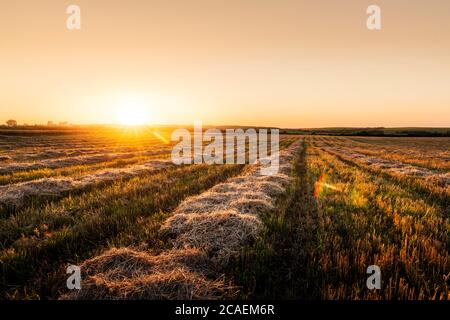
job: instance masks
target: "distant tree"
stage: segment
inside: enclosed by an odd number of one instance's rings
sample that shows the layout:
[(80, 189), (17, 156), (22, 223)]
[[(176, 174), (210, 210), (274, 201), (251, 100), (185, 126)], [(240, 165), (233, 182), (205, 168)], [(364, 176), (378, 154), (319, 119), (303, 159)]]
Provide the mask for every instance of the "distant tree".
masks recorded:
[(6, 122), (7, 126), (10, 127), (16, 127), (17, 125), (17, 121), (12, 119), (11, 119), (7, 121)]

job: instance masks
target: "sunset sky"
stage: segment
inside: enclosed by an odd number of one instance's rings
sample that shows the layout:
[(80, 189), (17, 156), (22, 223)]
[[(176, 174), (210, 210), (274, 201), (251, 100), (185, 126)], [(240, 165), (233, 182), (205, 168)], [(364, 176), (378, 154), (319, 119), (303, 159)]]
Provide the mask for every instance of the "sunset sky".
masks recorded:
[[(21, 123), (41, 123), (67, 121), (74, 123), (114, 123), (127, 106), (144, 107), (149, 123), (171, 123), (192, 124), (196, 119), (208, 124), (227, 124), (295, 127), (358, 126), (450, 126), (450, 0), (331, 0), (327, 1), (275, 0), (42, 0), (2, 0), (0, 8), (0, 123), (12, 118)], [(369, 31), (366, 27), (366, 10), (369, 4), (378, 4), (382, 11), (382, 31)], [(71, 3), (81, 7), (81, 30), (66, 30), (66, 9)]]

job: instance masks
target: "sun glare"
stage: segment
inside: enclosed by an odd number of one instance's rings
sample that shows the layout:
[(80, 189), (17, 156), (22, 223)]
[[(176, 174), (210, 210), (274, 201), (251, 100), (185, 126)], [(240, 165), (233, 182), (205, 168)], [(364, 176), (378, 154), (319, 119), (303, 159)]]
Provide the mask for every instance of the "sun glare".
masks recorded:
[(129, 126), (134, 126), (146, 124), (148, 121), (148, 113), (146, 105), (142, 99), (138, 99), (134, 97), (129, 97), (122, 100), (118, 105), (116, 111), (116, 120), (118, 124)]

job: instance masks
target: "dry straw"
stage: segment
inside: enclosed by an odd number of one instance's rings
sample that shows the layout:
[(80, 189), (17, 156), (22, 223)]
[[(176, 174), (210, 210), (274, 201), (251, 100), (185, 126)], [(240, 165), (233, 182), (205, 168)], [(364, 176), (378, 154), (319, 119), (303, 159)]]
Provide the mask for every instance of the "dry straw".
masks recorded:
[(168, 219), (161, 229), (175, 236), (173, 244), (175, 248), (198, 248), (207, 254), (211, 259), (213, 264), (220, 268), (226, 265), (230, 258), (237, 255), (244, 245), (249, 244), (255, 240), (262, 228), (262, 223), (255, 215), (241, 214), (233, 210), (221, 211), (205, 214), (177, 214)]
[(448, 173), (441, 173), (437, 171), (404, 163), (403, 162), (385, 159), (353, 152), (344, 148), (324, 146), (325, 149), (346, 159), (355, 161), (377, 169), (383, 169), (387, 172), (400, 175), (419, 177), (423, 177), (428, 181), (444, 186), (450, 185), (450, 177)]
[(145, 151), (125, 153), (117, 153), (97, 154), (89, 155), (73, 156), (55, 159), (47, 159), (34, 162), (15, 162), (0, 166), (0, 174), (9, 174), (20, 171), (41, 169), (45, 168), (54, 169), (78, 165), (88, 165), (121, 159), (131, 158), (137, 156), (151, 156), (167, 152), (167, 148), (161, 148), (160, 150), (150, 151)]
[(151, 173), (167, 167), (171, 165), (170, 161), (158, 160), (152, 160), (143, 164), (122, 168), (105, 169), (91, 174), (82, 176), (78, 178), (45, 178), (26, 182), (3, 186), (0, 187), (0, 204), (8, 206), (22, 207), (30, 197), (60, 196), (68, 192), (86, 188), (98, 184), (114, 181), (120, 179), (131, 178), (139, 175)]
[(153, 255), (128, 248), (112, 249), (95, 258), (88, 260), (81, 265), (82, 275), (82, 290), (65, 295), (60, 299), (116, 299), (211, 299), (219, 297), (228, 289), (222, 279), (210, 280), (205, 277), (206, 272), (203, 268), (206, 258), (204, 253), (195, 249), (174, 250), (158, 255)]

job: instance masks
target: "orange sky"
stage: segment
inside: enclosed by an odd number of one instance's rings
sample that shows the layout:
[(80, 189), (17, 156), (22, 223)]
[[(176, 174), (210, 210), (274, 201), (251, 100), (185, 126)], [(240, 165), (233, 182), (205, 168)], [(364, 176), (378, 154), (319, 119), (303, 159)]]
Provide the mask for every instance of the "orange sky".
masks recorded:
[[(116, 121), (116, 110), (125, 96), (141, 96), (152, 123), (189, 123), (199, 119), (208, 124), (226, 124), (294, 127), (355, 126), (450, 126), (450, 0), (338, 0), (330, 1), (272, 0), (71, 0), (17, 0), (4, 2), (0, 8), (0, 123), (12, 117), (22, 123), (45, 123), (49, 120), (79, 123), (111, 123)], [(369, 31), (366, 27), (366, 9), (369, 4), (378, 4), (382, 10), (382, 31)], [(66, 8), (70, 3), (81, 7), (82, 27), (79, 31), (66, 30)]]

